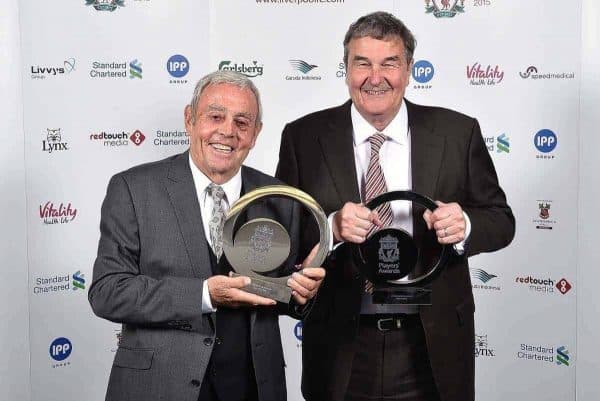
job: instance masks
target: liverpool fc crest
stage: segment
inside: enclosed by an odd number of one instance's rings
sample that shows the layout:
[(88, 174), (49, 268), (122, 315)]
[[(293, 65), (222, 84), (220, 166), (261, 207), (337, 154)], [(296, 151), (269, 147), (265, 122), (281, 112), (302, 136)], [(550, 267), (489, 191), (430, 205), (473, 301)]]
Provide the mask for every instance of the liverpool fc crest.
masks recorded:
[(426, 8), (426, 13), (432, 13), (437, 18), (451, 18), (458, 14), (464, 12), (464, 0), (425, 0)]

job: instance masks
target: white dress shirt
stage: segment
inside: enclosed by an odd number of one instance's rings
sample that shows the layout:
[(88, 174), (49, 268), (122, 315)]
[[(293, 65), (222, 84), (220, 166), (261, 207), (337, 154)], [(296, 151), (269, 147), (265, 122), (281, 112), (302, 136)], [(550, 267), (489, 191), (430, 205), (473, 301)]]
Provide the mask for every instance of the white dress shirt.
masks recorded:
[[(207, 242), (212, 245), (210, 237), (209, 223), (211, 219), (214, 202), (211, 196), (208, 194), (207, 189), (212, 182), (195, 164), (190, 155), (189, 162), (200, 208), (203, 227)], [(231, 204), (238, 200), (240, 196), (242, 187), (241, 167), (236, 174), (228, 181), (220, 186), (224, 189), (225, 195), (222, 201), (222, 205), (225, 212), (229, 210)], [(212, 304), (208, 290), (207, 280), (204, 280), (202, 291), (203, 296), (202, 303), (202, 313), (210, 313), (216, 311)]]

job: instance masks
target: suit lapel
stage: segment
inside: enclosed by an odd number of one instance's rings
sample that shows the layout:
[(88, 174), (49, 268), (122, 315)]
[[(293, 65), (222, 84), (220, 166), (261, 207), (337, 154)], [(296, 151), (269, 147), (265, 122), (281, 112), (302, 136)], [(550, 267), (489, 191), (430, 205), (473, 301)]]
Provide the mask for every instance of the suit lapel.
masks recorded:
[(172, 162), (168, 174), (166, 182), (166, 188), (169, 195), (186, 248), (187, 252), (192, 268), (194, 276), (201, 278), (209, 278), (212, 274), (208, 246), (202, 223), (202, 219), (195, 186), (189, 164), (189, 153), (185, 152), (176, 157)]
[[(411, 138), (411, 163), (412, 185), (413, 191), (418, 193), (435, 199), (437, 182), (441, 166), (441, 162), (445, 146), (445, 139), (442, 135), (437, 135), (429, 123), (425, 118), (421, 106), (413, 104), (405, 100), (407, 106), (409, 123)], [(421, 213), (413, 213), (413, 224), (415, 235), (424, 233), (424, 227)]]
[(322, 134), (318, 136), (325, 162), (328, 168), (339, 198), (341, 204), (350, 201), (358, 203), (361, 202), (356, 173), (353, 142), (352, 126), (350, 114), (351, 101), (349, 101), (336, 109), (336, 113)]

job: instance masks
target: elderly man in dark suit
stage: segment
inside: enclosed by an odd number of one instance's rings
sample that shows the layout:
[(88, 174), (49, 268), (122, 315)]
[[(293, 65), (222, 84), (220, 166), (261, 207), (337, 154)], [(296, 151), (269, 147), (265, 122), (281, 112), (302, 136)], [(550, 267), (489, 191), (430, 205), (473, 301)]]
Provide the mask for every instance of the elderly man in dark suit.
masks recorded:
[[(101, 234), (89, 299), (95, 313), (100, 317), (123, 324), (122, 338), (112, 366), (106, 400), (240, 401), (245, 400), (286, 401), (283, 354), (278, 323), (278, 312), (301, 314), (307, 301), (314, 296), (324, 276), (324, 269), (307, 267), (313, 254), (308, 256), (301, 267), (287, 282), (293, 291), (290, 306), (243, 291), (243, 287), (251, 281), (248, 277), (230, 277), (231, 267), (222, 256), (222, 231), (225, 212), (242, 194), (262, 186), (281, 182), (242, 164), (255, 142), (262, 125), (260, 100), (257, 89), (249, 79), (236, 73), (219, 71), (206, 76), (197, 84), (191, 104), (185, 108), (185, 126), (190, 138), (190, 151), (157, 162), (141, 165), (115, 175), (110, 181), (101, 214)], [(293, 244), (298, 244), (297, 203), (270, 200), (265, 204), (247, 209), (247, 217), (273, 217), (289, 230)], [(285, 264), (289, 270), (294, 269), (298, 252), (294, 248)]]
[[(475, 119), (447, 109), (416, 105), (403, 98), (412, 68), (415, 39), (407, 27), (390, 13), (378, 12), (361, 17), (350, 26), (344, 40), (344, 58), (347, 84), (351, 100), (340, 106), (310, 114), (286, 125), (282, 137), (277, 177), (313, 196), (329, 215), (335, 242), (363, 243), (374, 227), (396, 226), (413, 234), (425, 255), (440, 243), (454, 247), (447, 269), (431, 284), (432, 306), (384, 305), (374, 304), (369, 293), (372, 287), (358, 272), (347, 244), (337, 247), (329, 263), (327, 277), (303, 329), (303, 367), (302, 388), (305, 399), (335, 401), (349, 400), (474, 401), (474, 303), (466, 257), (499, 249), (510, 243), (514, 235), (515, 223)], [(433, 212), (419, 212), (407, 202), (392, 202), (372, 211), (363, 204), (384, 191), (411, 189), (438, 201), (439, 207)], [(303, 231), (302, 247), (309, 248), (317, 233), (307, 225)]]

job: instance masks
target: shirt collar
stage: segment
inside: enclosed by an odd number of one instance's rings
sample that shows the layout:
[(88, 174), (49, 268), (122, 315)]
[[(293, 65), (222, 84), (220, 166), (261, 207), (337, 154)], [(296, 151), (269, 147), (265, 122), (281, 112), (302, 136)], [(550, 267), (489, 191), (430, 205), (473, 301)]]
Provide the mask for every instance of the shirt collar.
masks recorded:
[[(402, 100), (401, 106), (398, 112), (384, 130), (380, 131), (390, 139), (398, 143), (403, 145), (407, 144), (408, 126), (408, 115), (405, 102)], [(351, 109), (351, 117), (353, 129), (354, 141), (355, 146), (367, 141), (369, 137), (378, 131), (358, 112), (353, 102)]]
[[(220, 185), (223, 189), (226, 195), (226, 202), (230, 205), (239, 199), (242, 187), (241, 166), (237, 173), (229, 180), (223, 184)], [(212, 182), (195, 164), (192, 159), (191, 154), (189, 154), (189, 162), (196, 190), (200, 194), (204, 195), (204, 199), (207, 193), (206, 189)]]

